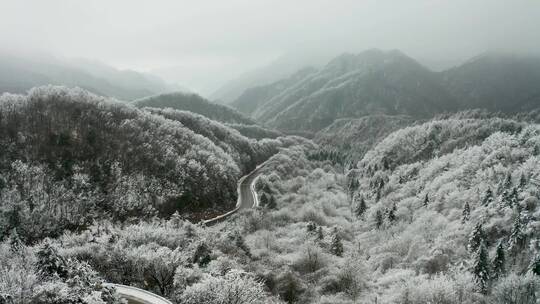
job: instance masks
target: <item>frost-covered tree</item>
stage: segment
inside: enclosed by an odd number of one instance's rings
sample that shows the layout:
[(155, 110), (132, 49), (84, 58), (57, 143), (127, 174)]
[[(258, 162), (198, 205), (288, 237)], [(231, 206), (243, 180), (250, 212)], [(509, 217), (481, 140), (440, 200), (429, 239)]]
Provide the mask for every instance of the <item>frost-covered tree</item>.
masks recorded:
[(430, 202), (428, 193), (426, 193), (422, 204), (425, 208), (426, 207), (429, 205), (429, 201)]
[(492, 260), (491, 264), (492, 272), (492, 278), (495, 280), (505, 275), (506, 269), (506, 257), (504, 245), (502, 241), (500, 241), (497, 246), (496, 248), (495, 255)]
[(235, 240), (235, 245), (244, 252), (247, 257), (251, 257), (251, 251), (249, 247), (247, 245), (244, 238), (240, 233), (236, 233), (234, 238)]
[(40, 273), (46, 276), (58, 276), (62, 278), (66, 277), (68, 273), (65, 259), (59, 255), (58, 250), (49, 242), (51, 241), (46, 240), (39, 249), (36, 254), (37, 258), (37, 267)]
[(354, 213), (356, 216), (356, 217), (360, 218), (363, 216), (367, 209), (367, 205), (363, 196), (361, 195), (360, 195), (358, 200), (354, 209)]
[(505, 190), (509, 190), (512, 186), (512, 179), (511, 172), (507, 172), (504, 180), (502, 184), (502, 189)]
[(468, 202), (465, 202), (462, 213), (462, 223), (469, 221), (470, 217), (470, 206)]
[(295, 273), (289, 271), (284, 273), (277, 278), (277, 284), (276, 288), (279, 295), (281, 299), (287, 303), (296, 303), (300, 299), (301, 295), (305, 292), (306, 288), (300, 279)]
[(502, 195), (501, 202), (503, 207), (507, 207), (512, 208), (517, 205), (519, 200), (518, 197), (518, 191), (516, 187), (513, 187), (511, 191), (504, 190)]
[(269, 204), (269, 194), (268, 194), (265, 192), (263, 192), (260, 197), (259, 201), (259, 205), (264, 208)]
[(480, 293), (486, 294), (488, 291), (490, 281), (490, 277), (489, 258), (487, 249), (485, 243), (482, 241), (474, 255), (473, 260), (472, 273), (474, 277), (475, 282), (478, 289)]
[(468, 243), (468, 250), (473, 253), (475, 253), (478, 249), (482, 243), (485, 243), (486, 239), (485, 233), (484, 233), (482, 224), (481, 223), (477, 223), (474, 228), (469, 238)]
[(192, 259), (192, 263), (197, 264), (201, 267), (203, 267), (207, 265), (211, 260), (211, 251), (209, 247), (207, 246), (205, 242), (200, 242), (197, 246), (193, 255)]
[(383, 226), (384, 222), (383, 213), (380, 209), (375, 212), (374, 219), (376, 229), (380, 229)]
[(277, 208), (277, 206), (276, 199), (274, 195), (270, 195), (269, 198), (268, 202), (266, 207), (271, 210), (273, 210)]
[(323, 230), (321, 226), (319, 226), (317, 230), (317, 240), (319, 241), (323, 241), (324, 239), (324, 235)]
[(523, 190), (526, 186), (528, 182), (528, 180), (524, 172), (522, 172), (520, 176), (519, 185), (519, 189)]
[(509, 238), (509, 252), (515, 257), (526, 245), (526, 239), (527, 241), (526, 235), (524, 231), (522, 216), (520, 213), (517, 213), (512, 226), (511, 234)]
[(538, 303), (538, 291), (540, 288), (540, 279), (533, 275), (520, 275), (512, 273), (496, 282), (492, 289), (492, 294), (486, 303), (501, 304), (533, 304)]
[(529, 267), (529, 270), (534, 274), (538, 276), (540, 276), (540, 254), (537, 254), (533, 259)]
[(9, 240), (10, 248), (13, 252), (19, 252), (24, 246), (24, 244), (21, 239), (16, 230), (17, 229), (13, 229), (10, 234), (9, 236)]
[(482, 204), (483, 206), (487, 206), (493, 202), (493, 193), (490, 187), (489, 189), (489, 186), (485, 193), (482, 199)]
[(336, 227), (333, 230), (331, 238), (330, 247), (330, 252), (334, 255), (341, 257), (343, 255), (343, 251), (344, 251), (343, 245), (339, 232)]
[(317, 228), (317, 224), (315, 222), (311, 221), (309, 221), (306, 226), (307, 231), (308, 233), (312, 233), (316, 232)]
[(396, 217), (397, 207), (395, 203), (394, 202), (392, 206), (389, 210), (388, 208), (387, 215), (388, 221), (391, 225), (396, 219)]
[(247, 274), (237, 270), (231, 270), (226, 275), (221, 277), (211, 276), (207, 277), (200, 282), (187, 287), (180, 299), (180, 303), (189, 304), (197, 304), (201, 303), (214, 304), (234, 304), (238, 303), (253, 304), (264, 304), (266, 299), (263, 284)]
[(353, 195), (357, 189), (358, 189), (360, 185), (358, 180), (355, 176), (351, 177), (349, 182), (348, 185), (348, 191), (349, 195)]

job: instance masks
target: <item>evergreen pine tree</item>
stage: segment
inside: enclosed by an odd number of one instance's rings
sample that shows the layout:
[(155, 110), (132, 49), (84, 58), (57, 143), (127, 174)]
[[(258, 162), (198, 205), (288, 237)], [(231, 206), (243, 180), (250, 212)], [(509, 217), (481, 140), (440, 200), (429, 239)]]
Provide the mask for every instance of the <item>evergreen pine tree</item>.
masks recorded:
[(43, 245), (39, 249), (36, 254), (37, 258), (37, 268), (41, 274), (48, 277), (57, 275), (61, 278), (67, 278), (67, 268), (65, 259), (59, 255), (57, 249), (51, 245), (48, 241), (45, 241)]
[(509, 207), (513, 207), (517, 205), (519, 201), (518, 196), (518, 191), (516, 187), (514, 187), (510, 193), (510, 194), (508, 198), (508, 205)]
[(468, 244), (468, 250), (471, 252), (476, 252), (482, 242), (485, 242), (485, 235), (483, 229), (482, 224), (478, 223), (474, 228), (469, 239)]
[(343, 250), (343, 245), (341, 239), (337, 230), (337, 228), (334, 228), (332, 235), (330, 247), (330, 252), (335, 255), (341, 257), (343, 254), (344, 248)]
[(16, 229), (13, 229), (10, 234), (9, 239), (10, 250), (13, 252), (19, 252), (20, 250), (24, 245), (17, 232)]
[(317, 239), (318, 241), (322, 241), (324, 240), (324, 236), (322, 227), (320, 225), (317, 230)]
[(507, 172), (503, 185), (504, 189), (508, 190), (509, 189), (512, 187), (512, 180), (511, 173), (509, 172)]
[(358, 179), (356, 177), (352, 177), (349, 183), (349, 189), (348, 189), (351, 194), (355, 192), (358, 188), (360, 184), (359, 183)]
[(376, 202), (380, 201), (381, 197), (381, 190), (379, 187), (376, 191), (376, 194), (375, 201), (378, 201)]
[(375, 214), (375, 225), (377, 229), (380, 229), (382, 227), (383, 223), (383, 214), (381, 210), (377, 210)]
[(211, 251), (208, 247), (204, 242), (200, 242), (197, 246), (195, 251), (193, 255), (192, 261), (194, 264), (198, 264), (201, 268), (207, 265), (211, 260)]
[(423, 206), (426, 207), (428, 206), (429, 202), (429, 195), (426, 193), (423, 203)]
[(190, 222), (186, 222), (186, 226), (185, 224), (184, 229), (185, 238), (189, 240), (191, 240), (196, 236), (196, 232), (194, 227), (193, 226)]
[(484, 242), (482, 241), (479, 246), (477, 251), (475, 252), (472, 271), (476, 285), (481, 293), (486, 294), (488, 290), (489, 285), (490, 273), (489, 267), (488, 254), (486, 246)]
[(273, 192), (268, 183), (264, 183), (262, 189), (263, 192), (268, 194), (272, 194)]
[(388, 170), (390, 167), (389, 162), (385, 156), (382, 161), (383, 168), (384, 170)]
[(355, 214), (358, 218), (362, 217), (367, 209), (367, 206), (363, 196), (360, 196), (360, 198), (357, 204), (356, 205), (354, 212)]
[(276, 200), (274, 196), (275, 195), (270, 195), (269, 198), (268, 202), (266, 207), (273, 210), (277, 208), (277, 205)]
[(540, 276), (540, 254), (539, 254), (537, 255), (536, 255), (531, 264), (529, 267), (529, 270), (534, 274), (538, 276)]
[(506, 264), (506, 256), (504, 246), (502, 241), (500, 241), (497, 246), (495, 253), (495, 255), (492, 261), (492, 278), (495, 280), (503, 276), (504, 276), (505, 272)]
[(526, 177), (524, 173), (522, 172), (520, 177), (519, 186), (520, 189), (524, 189), (527, 184), (527, 182), (528, 182)]
[(493, 193), (491, 189), (489, 188), (488, 188), (485, 193), (482, 200), (482, 204), (483, 206), (487, 206), (493, 202)]
[(245, 253), (247, 257), (251, 257), (251, 252), (249, 248), (245, 242), (244, 238), (238, 232), (235, 236), (235, 245), (239, 248)]
[(508, 195), (509, 197), (508, 190), (504, 189), (503, 191), (502, 189), (499, 195), (500, 195), (500, 204), (503, 206), (507, 205)]
[(388, 210), (387, 216), (389, 223), (393, 223), (396, 219), (396, 215), (397, 207), (395, 203), (394, 203), (392, 207)]
[(470, 206), (468, 202), (466, 202), (463, 209), (462, 214), (462, 223), (463, 223), (467, 222), (470, 218)]
[(317, 225), (312, 221), (311, 221), (307, 223), (306, 228), (308, 233), (312, 233), (316, 231), (317, 227)]
[(268, 194), (265, 192), (263, 192), (260, 197), (259, 202), (259, 206), (264, 208), (265, 206), (266, 208), (269, 202)]
[(524, 229), (521, 215), (522, 214), (518, 213), (514, 221), (511, 233), (509, 240), (509, 250), (514, 256), (518, 253), (525, 247), (526, 243), (526, 236), (523, 230)]

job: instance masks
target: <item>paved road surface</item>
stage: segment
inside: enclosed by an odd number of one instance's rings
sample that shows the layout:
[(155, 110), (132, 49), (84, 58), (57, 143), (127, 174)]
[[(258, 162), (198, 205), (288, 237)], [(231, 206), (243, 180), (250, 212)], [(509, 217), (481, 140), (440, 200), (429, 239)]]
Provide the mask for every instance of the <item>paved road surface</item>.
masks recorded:
[(141, 289), (129, 286), (116, 284), (107, 284), (114, 286), (121, 297), (128, 300), (128, 304), (173, 304), (172, 302), (162, 297)]
[(237, 186), (238, 198), (236, 208), (224, 214), (208, 220), (204, 221), (204, 224), (208, 225), (212, 225), (222, 221), (238, 211), (238, 210), (252, 208), (255, 206), (258, 206), (258, 202), (257, 195), (255, 191), (255, 183), (257, 179), (261, 173), (262, 169), (267, 162), (264, 162), (251, 172), (240, 179)]

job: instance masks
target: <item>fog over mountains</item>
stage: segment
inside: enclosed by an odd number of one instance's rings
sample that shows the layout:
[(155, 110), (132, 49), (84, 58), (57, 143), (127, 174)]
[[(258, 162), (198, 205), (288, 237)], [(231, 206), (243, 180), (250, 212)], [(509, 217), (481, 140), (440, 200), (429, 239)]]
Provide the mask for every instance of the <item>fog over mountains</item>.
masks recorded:
[(85, 59), (64, 59), (44, 54), (27, 54), (19, 55), (0, 51), (0, 92), (19, 93), (24, 93), (33, 87), (52, 84), (83, 88), (100, 95), (113, 97), (123, 100), (132, 100), (160, 93), (180, 90), (180, 86), (168, 84), (163, 80), (153, 75), (127, 70), (119, 70), (99, 62)]
[(287, 78), (269, 85), (248, 89), (230, 105), (271, 127), (291, 131), (308, 131), (315, 132), (329, 125), (336, 119), (360, 117), (373, 114), (408, 115), (418, 118), (429, 117), (439, 113), (478, 108), (485, 108), (493, 111), (512, 112), (519, 112), (537, 107), (540, 102), (539, 76), (540, 70), (539, 62), (540, 58), (496, 53), (485, 53), (474, 58), (457, 67), (441, 72), (433, 72), (399, 51), (383, 51), (373, 49), (355, 55), (345, 54), (338, 56), (321, 69), (304, 69)]
[(1, 0), (0, 5), (0, 304), (540, 304), (540, 2), (530, 0), (457, 0), (449, 1), (315, 0), (141, 1)]

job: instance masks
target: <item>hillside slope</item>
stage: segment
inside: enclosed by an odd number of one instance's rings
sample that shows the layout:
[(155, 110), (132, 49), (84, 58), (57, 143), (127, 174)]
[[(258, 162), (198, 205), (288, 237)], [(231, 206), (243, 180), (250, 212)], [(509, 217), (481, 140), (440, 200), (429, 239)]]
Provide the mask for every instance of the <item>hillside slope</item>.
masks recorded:
[(259, 107), (275, 96), (280, 94), (309, 75), (316, 72), (316, 68), (305, 68), (286, 78), (267, 85), (254, 87), (246, 90), (229, 105), (250, 116)]
[(63, 60), (52, 57), (24, 57), (0, 53), (0, 93), (24, 93), (33, 87), (45, 85), (62, 85), (70, 87), (80, 87), (99, 95), (113, 97), (123, 100), (131, 100), (176, 89), (157, 77), (132, 71), (121, 71), (100, 63), (81, 60)]
[(441, 85), (438, 74), (430, 71), (398, 51), (385, 52), (377, 50), (368, 50), (357, 55), (345, 54), (334, 59), (318, 72), (308, 74), (301, 80), (270, 98), (254, 103), (261, 103), (252, 113), (252, 117), (263, 122), (269, 126), (288, 131), (317, 131), (331, 124), (335, 119), (360, 117), (372, 114), (409, 115), (416, 117), (428, 117), (436, 113), (455, 110), (455, 101)]
[(188, 111), (202, 115), (214, 120), (227, 123), (254, 124), (254, 121), (246, 117), (237, 111), (227, 106), (222, 105), (210, 102), (197, 94), (177, 92), (175, 93), (171, 93), (148, 97), (134, 101), (133, 104), (138, 107), (169, 108), (185, 111)]
[(241, 174), (251, 169), (257, 162), (274, 153), (282, 141), (276, 139), (259, 142), (248, 139), (232, 129), (210, 120), (187, 112), (166, 111), (158, 115), (124, 104), (93, 95), (83, 90), (58, 87), (39, 87), (31, 90), (28, 95), (15, 95), (5, 94), (0, 97), (0, 223), (0, 235), (4, 236), (15, 227), (23, 237), (33, 240), (46, 236), (53, 236), (65, 229), (82, 229), (96, 218), (108, 215), (113, 220), (150, 217), (156, 214), (167, 216), (176, 211), (203, 211), (209, 209), (225, 210), (232, 206), (236, 198), (236, 181)]
[(512, 292), (525, 303), (535, 303), (524, 296), (532, 290), (538, 290), (538, 277), (533, 274), (533, 266), (539, 251), (538, 241), (540, 218), (540, 207), (537, 184), (540, 182), (538, 148), (540, 144), (540, 126), (499, 118), (483, 119), (450, 119), (433, 121), (394, 132), (369, 151), (353, 173), (352, 209), (358, 217), (359, 228), (354, 234), (363, 254), (370, 257), (368, 263), (376, 285), (382, 290), (381, 303), (465, 303), (495, 303), (506, 303), (504, 294)]
[(483, 108), (493, 111), (501, 111), (507, 113), (531, 110), (540, 107), (540, 57), (523, 56), (497, 53), (484, 53), (472, 59), (460, 66), (447, 70), (442, 73), (444, 85), (458, 100), (462, 109)]
[(345, 155), (348, 160), (360, 160), (368, 150), (392, 132), (414, 123), (414, 119), (408, 116), (371, 115), (356, 119), (339, 119), (335, 121), (329, 126), (323, 129), (317, 133), (314, 139), (315, 142), (328, 149), (336, 150)]

